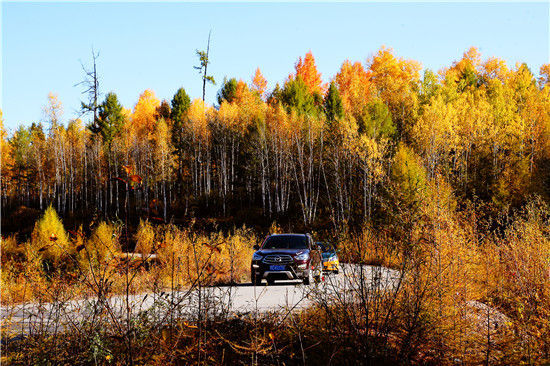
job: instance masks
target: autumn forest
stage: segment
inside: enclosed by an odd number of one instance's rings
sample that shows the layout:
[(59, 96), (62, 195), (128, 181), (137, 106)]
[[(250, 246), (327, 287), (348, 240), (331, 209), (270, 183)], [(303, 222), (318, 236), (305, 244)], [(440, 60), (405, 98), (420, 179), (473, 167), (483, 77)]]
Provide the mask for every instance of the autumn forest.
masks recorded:
[(48, 120), (17, 129), (12, 136), (2, 135), (2, 200), (3, 214), (20, 205), (42, 210), (51, 203), (62, 216), (95, 213), (107, 218), (122, 218), (130, 208), (140, 215), (154, 215), (164, 221), (185, 216), (226, 216), (247, 212), (274, 220), (291, 214), (306, 227), (316, 224), (357, 225), (383, 218), (380, 201), (398, 181), (391, 178), (400, 170), (419, 165), (414, 177), (423, 185), (439, 179), (449, 185), (461, 203), (482, 202), (495, 215), (522, 206), (533, 194), (548, 199), (550, 192), (549, 161), (550, 135), (548, 80), (550, 67), (542, 66), (539, 79), (523, 64), (510, 68), (496, 57), (483, 60), (475, 47), (467, 51), (461, 59), (437, 73), (428, 70), (421, 76), (419, 62), (398, 58), (391, 49), (382, 48), (365, 63), (346, 61), (328, 84), (323, 82), (311, 53), (299, 59), (287, 80), (270, 91), (266, 90), (267, 82), (258, 68), (250, 83), (233, 79), (224, 80), (218, 93), (218, 105), (206, 106), (201, 99), (191, 99), (181, 87), (170, 101), (159, 101), (152, 90), (144, 91), (132, 109), (123, 108), (114, 92), (106, 93), (104, 100), (83, 101), (85, 114), (82, 119), (63, 120), (63, 104), (51, 93), (44, 109)]
[[(153, 243), (168, 241), (167, 235), (183, 235), (189, 243), (194, 232), (207, 238), (239, 237), (243, 259), (239, 280), (247, 280), (251, 245), (272, 231), (310, 232), (337, 245), (343, 262), (382, 265), (407, 272), (399, 299), (377, 318), (353, 317), (362, 326), (341, 329), (349, 344), (368, 355), (357, 363), (372, 364), (383, 359), (391, 364), (393, 352), (408, 364), (452, 364), (450, 354), (469, 364), (542, 364), (550, 360), (550, 67), (549, 63), (534, 71), (525, 64), (508, 65), (500, 58), (483, 56), (476, 48), (469, 48), (459, 59), (439, 71), (423, 70), (420, 62), (399, 57), (397, 51), (383, 47), (363, 61), (345, 61), (335, 75), (320, 75), (312, 52), (299, 57), (287, 78), (269, 90), (259, 67), (249, 80), (212, 80), (206, 71), (196, 81), (218, 90), (215, 105), (206, 105), (203, 96), (190, 96), (182, 86), (170, 100), (160, 100), (151, 89), (143, 91), (134, 106), (122, 106), (115, 92), (101, 89), (101, 57), (84, 67), (81, 115), (73, 119), (65, 115), (62, 101), (52, 92), (44, 109), (44, 120), (17, 128), (12, 134), (1, 130), (1, 201), (3, 250), (2, 296), (15, 303), (35, 298), (40, 291), (21, 292), (33, 275), (50, 281), (39, 264), (29, 278), (17, 263), (27, 263), (31, 252), (44, 259), (40, 235), (51, 235), (39, 226), (50, 214), (52, 221), (63, 219), (62, 230), (68, 253), (85, 244), (80, 237), (115, 237), (119, 252), (157, 253), (171, 263)], [(505, 331), (489, 340), (464, 329), (471, 325), (462, 312), (473, 299), (506, 315)], [(385, 339), (384, 349), (374, 349), (359, 336), (358, 329)], [(325, 345), (336, 341), (333, 334), (315, 334)], [(350, 312), (370, 315), (368, 304)], [(54, 267), (64, 255), (48, 253)], [(196, 362), (195, 356), (182, 356), (182, 362)], [(297, 347), (291, 335), (287, 334), (289, 347)], [(335, 319), (348, 312), (339, 308)], [(234, 281), (221, 276), (215, 282)], [(347, 320), (337, 319), (334, 324), (347, 324)], [(332, 312), (321, 307), (324, 317)], [(288, 356), (289, 365), (299, 361)], [(325, 365), (329, 356), (317, 360)]]

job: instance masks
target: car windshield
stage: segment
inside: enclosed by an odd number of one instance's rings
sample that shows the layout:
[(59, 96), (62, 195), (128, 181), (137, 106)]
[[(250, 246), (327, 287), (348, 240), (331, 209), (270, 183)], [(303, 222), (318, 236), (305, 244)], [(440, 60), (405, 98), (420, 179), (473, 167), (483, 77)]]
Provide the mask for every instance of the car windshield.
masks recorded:
[(334, 248), (329, 244), (324, 243), (320, 242), (317, 242), (316, 245), (320, 246), (323, 253), (324, 252), (334, 252)]
[(307, 249), (307, 245), (306, 236), (300, 235), (277, 235), (275, 236), (271, 236), (267, 239), (263, 245), (262, 249)]

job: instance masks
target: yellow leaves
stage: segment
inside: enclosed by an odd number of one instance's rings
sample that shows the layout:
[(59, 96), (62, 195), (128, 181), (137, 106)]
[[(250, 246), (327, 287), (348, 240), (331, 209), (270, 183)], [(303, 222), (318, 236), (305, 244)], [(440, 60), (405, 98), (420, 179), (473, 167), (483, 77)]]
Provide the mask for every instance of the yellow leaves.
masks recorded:
[(292, 132), (293, 127), (291, 123), (290, 117), (283, 106), (279, 104), (269, 106), (266, 115), (266, 122), (270, 131), (274, 134), (285, 139), (289, 139)]
[(160, 104), (160, 100), (155, 95), (154, 91), (147, 89), (140, 95), (139, 99), (134, 108), (131, 118), (132, 126), (136, 133), (148, 136), (153, 132), (156, 119), (156, 111)]
[(135, 237), (136, 243), (135, 252), (140, 253), (144, 256), (146, 256), (152, 253), (155, 247), (154, 243), (155, 239), (155, 232), (153, 227), (149, 221), (143, 221), (141, 218), (139, 224)]
[(163, 119), (161, 119), (156, 123), (154, 135), (155, 146), (154, 153), (155, 161), (157, 162), (156, 166), (157, 176), (159, 180), (165, 180), (169, 177), (170, 169), (174, 163), (174, 158), (172, 154), (173, 149), (171, 139), (171, 134), (167, 122)]
[[(471, 47), (463, 53), (463, 57), (458, 61), (454, 62), (451, 68), (447, 69), (445, 73), (446, 76), (450, 81), (457, 82), (462, 75), (467, 72), (473, 72), (477, 74), (481, 61), (481, 55), (476, 47)], [(493, 65), (495, 62), (489, 64), (489, 66)]]
[(0, 246), (1, 250), (2, 262), (5, 263), (8, 256), (13, 256), (19, 253), (20, 253), (21, 249), (20, 249), (16, 239), (16, 235), (12, 235), (10, 236), (4, 237), (0, 237)]
[(435, 164), (435, 159), (441, 158), (443, 154), (447, 154), (451, 149), (455, 149), (460, 140), (455, 130), (458, 124), (458, 112), (452, 103), (445, 103), (441, 95), (437, 95), (424, 110), (418, 121), (413, 128), (412, 135), (415, 142), (419, 149), (423, 151)]
[(388, 146), (387, 141), (383, 140), (378, 141), (363, 134), (364, 135), (356, 136), (355, 143), (351, 143), (347, 146), (353, 147), (355, 153), (363, 165), (364, 169), (367, 169), (374, 182), (378, 182), (381, 181), (384, 174), (383, 158)]
[(355, 145), (356, 152), (361, 156), (362, 155), (376, 156), (380, 156), (379, 145), (376, 140), (365, 135), (357, 136), (357, 141)]
[(335, 77), (335, 81), (338, 87), (346, 114), (355, 116), (356, 118), (362, 113), (363, 109), (371, 97), (372, 97), (373, 91), (371, 87), (369, 74), (365, 71), (360, 62), (351, 63), (348, 59), (342, 65), (339, 72)]
[(229, 103), (224, 100), (221, 105), (219, 109), (217, 114), (218, 120), (221, 124), (227, 128), (232, 129), (238, 126), (239, 116), (239, 108), (237, 104), (233, 103)]
[(491, 57), (483, 63), (482, 68), (482, 75), (488, 80), (496, 79), (500, 81), (500, 82), (504, 82), (508, 79), (510, 75), (510, 71), (507, 66), (505, 61), (501, 59), (493, 57)]
[(2, 111), (0, 108), (0, 158), (2, 163), (1, 166), (1, 175), (4, 179), (8, 177), (13, 174), (13, 170), (6, 168), (13, 165), (14, 158), (13, 157), (12, 148), (11, 144), (7, 141), (7, 133), (5, 129), (4, 124)]
[(392, 112), (394, 118), (400, 116), (401, 120), (405, 118), (404, 114), (414, 112), (413, 108), (416, 102), (416, 93), (413, 92), (413, 86), (420, 81), (419, 72), (421, 67), (419, 62), (412, 60), (405, 60), (394, 56), (392, 49), (382, 47), (377, 54), (370, 58), (367, 63), (370, 70), (370, 80), (375, 86), (379, 96), (388, 106)]
[(48, 95), (48, 105), (42, 110), (52, 125), (52, 127), (56, 127), (56, 125), (60, 123), (63, 112), (62, 104), (59, 100), (57, 94), (50, 92)]
[(131, 165), (123, 165), (123, 169), (128, 176), (133, 174), (134, 167)]
[(540, 73), (539, 82), (542, 88), (550, 84), (550, 64), (545, 64), (540, 67)]
[(205, 104), (201, 99), (197, 98), (195, 99), (194, 99), (190, 106), (189, 110), (188, 115), (189, 118), (195, 120), (204, 119), (205, 117)]
[(222, 101), (218, 111), (212, 110), (210, 118), (214, 123), (214, 130), (219, 126), (232, 134), (244, 135), (249, 129), (248, 128), (252, 123), (256, 123), (265, 119), (265, 113), (266, 105), (261, 98), (261, 92), (265, 86), (262, 81), (262, 77), (258, 68), (254, 83), (251, 90), (245, 82), (240, 80), (234, 84), (234, 92), (231, 97)]
[(467, 62), (475, 68), (477, 68), (479, 65), (481, 61), (481, 55), (477, 47), (470, 47), (463, 55), (463, 61)]
[(358, 125), (354, 117), (349, 115), (349, 118), (344, 118), (335, 120), (331, 122), (330, 127), (328, 131), (327, 137), (335, 142), (341, 143), (344, 146), (350, 147), (352, 150), (360, 141), (355, 140), (359, 137), (358, 130)]
[(465, 138), (471, 141), (488, 134), (494, 125), (494, 119), (492, 106), (486, 99), (483, 94), (477, 94), (469, 92), (467, 93), (463, 93), (460, 98), (456, 100), (454, 104), (458, 114), (458, 128), (462, 138)]
[(207, 141), (210, 136), (210, 131), (208, 127), (208, 121), (207, 114), (212, 112), (206, 109), (205, 103), (199, 98), (193, 100), (188, 111), (189, 127), (194, 138), (201, 139)]
[(244, 124), (248, 124), (251, 119), (255, 118), (259, 118), (259, 114), (263, 112), (263, 108), (264, 104), (261, 100), (259, 96), (249, 89), (246, 83), (241, 80), (239, 80), (237, 84), (234, 103), (238, 105), (240, 109), (240, 117)]
[(263, 76), (260, 70), (260, 68), (256, 68), (255, 74), (252, 80), (252, 89), (257, 92), (260, 96), (261, 97), (263, 97), (266, 90), (267, 85), (267, 81)]
[(425, 191), (427, 183), (426, 171), (419, 158), (413, 150), (401, 142), (397, 147), (397, 151), (394, 157), (391, 174), (393, 180), (397, 185), (397, 189), (405, 203), (410, 204), (414, 202), (419, 202), (423, 200), (425, 196)]
[(252, 247), (257, 241), (255, 236), (245, 228), (236, 230), (232, 235), (226, 236), (221, 233), (213, 233), (209, 235), (200, 235), (171, 225), (163, 227), (151, 227), (147, 241), (159, 240), (163, 242), (163, 247), (155, 248), (158, 258), (163, 265), (163, 275), (170, 279), (172, 265), (176, 265), (179, 271), (188, 274), (180, 281), (187, 284), (197, 278), (199, 272), (204, 276), (203, 280), (211, 282), (225, 282), (231, 279), (238, 282), (246, 279), (249, 274), (249, 261), (253, 251)]
[(109, 260), (116, 257), (116, 256), (121, 250), (117, 237), (118, 233), (115, 227), (105, 222), (100, 222), (98, 226), (93, 231), (86, 245), (94, 263), (92, 264), (99, 264), (106, 260)]
[(49, 206), (40, 220), (35, 225), (31, 239), (31, 251), (35, 251), (30, 255), (37, 255), (39, 252), (41, 257), (52, 261), (56, 263), (64, 256), (70, 254), (69, 241), (68, 237), (61, 221), (55, 210), (52, 206)]
[(321, 73), (319, 73), (315, 64), (315, 59), (311, 51), (306, 53), (306, 54), (303, 60), (301, 56), (295, 65), (295, 69), (296, 73), (294, 77), (300, 76), (307, 86), (311, 93), (319, 93), (320, 95), (324, 95), (327, 88), (326, 84), (323, 84), (321, 76)]
[(383, 46), (378, 52), (378, 53), (369, 59), (368, 64), (369, 68), (372, 73), (371, 78), (377, 87), (380, 93), (384, 93), (388, 88), (393, 89), (401, 88), (410, 82), (419, 80), (419, 72), (421, 67), (419, 62), (412, 60), (403, 60), (405, 59), (395, 57), (391, 48), (387, 48)]
[(161, 336), (164, 341), (168, 340), (170, 335), (170, 333), (168, 329), (167, 328), (163, 328), (161, 331)]
[(247, 85), (244, 81), (240, 80), (237, 83), (234, 102), (239, 105), (250, 103), (250, 99), (254, 98), (253, 97), (252, 92), (251, 94)]
[(130, 119), (132, 114), (132, 110), (124, 107), (122, 109), (122, 113), (125, 117), (126, 120), (129, 120)]
[(426, 205), (422, 209), (426, 211), (426, 215), (431, 217), (432, 221), (448, 225), (452, 223), (454, 219), (453, 215), (457, 204), (455, 195), (451, 186), (442, 175), (438, 174), (428, 182), (428, 191)]
[(278, 225), (276, 221), (273, 221), (268, 231), (269, 234), (279, 234), (284, 233), (284, 230)]
[(184, 321), (183, 324), (186, 328), (194, 329), (198, 329), (198, 326), (192, 324), (186, 321)]

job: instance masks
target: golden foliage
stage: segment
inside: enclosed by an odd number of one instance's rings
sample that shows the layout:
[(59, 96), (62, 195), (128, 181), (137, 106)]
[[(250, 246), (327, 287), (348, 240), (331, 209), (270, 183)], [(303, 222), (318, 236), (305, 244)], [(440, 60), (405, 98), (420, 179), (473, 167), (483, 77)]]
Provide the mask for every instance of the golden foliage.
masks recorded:
[(4, 237), (0, 238), (2, 263), (4, 263), (11, 258), (19, 256), (24, 253), (24, 248), (18, 245), (15, 235), (10, 235), (12, 236)]
[(342, 65), (339, 72), (335, 75), (335, 81), (340, 92), (344, 109), (347, 114), (355, 117), (356, 118), (362, 113), (368, 101), (372, 98), (374, 92), (370, 83), (370, 78), (368, 73), (364, 69), (360, 62), (356, 62), (352, 64), (348, 59)]
[(94, 265), (105, 265), (105, 263), (116, 258), (121, 251), (118, 240), (119, 230), (112, 225), (105, 222), (100, 222), (94, 230), (86, 243), (86, 259), (90, 259), (90, 262)]
[(403, 144), (399, 144), (394, 159), (391, 172), (392, 180), (396, 185), (399, 194), (407, 204), (409, 204), (423, 200), (427, 184), (426, 170), (413, 150)]
[(208, 142), (210, 136), (210, 132), (208, 127), (207, 110), (205, 104), (202, 99), (194, 99), (190, 106), (188, 113), (190, 133), (192, 134), (195, 139), (200, 139)]
[[(165, 181), (169, 178), (171, 170), (174, 164), (173, 147), (171, 142), (169, 126), (164, 119), (161, 119), (156, 123), (153, 137), (154, 143), (154, 159), (157, 163), (155, 171), (159, 181)], [(136, 179), (135, 175), (130, 175), (130, 180), (135, 181)], [(141, 183), (141, 176), (136, 182)]]
[[(7, 132), (4, 126), (3, 113), (0, 108), (0, 145), (1, 177), (2, 181), (7, 181), (13, 174), (13, 170), (7, 168), (14, 165), (14, 161), (12, 147), (7, 138)], [(5, 185), (4, 189), (8, 188)]]
[(283, 229), (278, 225), (276, 221), (273, 221), (268, 231), (270, 235), (273, 234), (280, 234), (284, 233)]
[(550, 64), (545, 64), (540, 67), (540, 75), (539, 82), (542, 87), (544, 87), (550, 84)]
[(52, 128), (57, 126), (61, 122), (61, 118), (63, 114), (63, 109), (61, 101), (59, 101), (57, 94), (50, 92), (48, 95), (48, 105), (43, 109), (43, 113), (51, 124)]
[(66, 232), (61, 221), (54, 208), (50, 205), (45, 211), (43, 216), (35, 225), (31, 238), (29, 250), (30, 250), (30, 255), (49, 260), (56, 264), (64, 257), (65, 257), (73, 252)]
[(154, 130), (156, 119), (156, 111), (160, 104), (160, 100), (155, 95), (154, 91), (147, 89), (139, 96), (138, 101), (134, 107), (131, 117), (132, 128), (139, 134), (148, 137)]
[(136, 243), (135, 252), (140, 253), (144, 256), (146, 256), (153, 253), (155, 248), (155, 232), (153, 227), (149, 221), (140, 219), (139, 225), (135, 237)]
[(468, 70), (477, 71), (481, 63), (481, 55), (479, 51), (476, 47), (471, 47), (463, 53), (463, 57), (458, 61), (454, 62), (452, 67), (449, 70), (449, 72), (458, 75)]
[(258, 93), (261, 98), (263, 98), (265, 94), (267, 85), (267, 81), (262, 74), (259, 67), (255, 70), (255, 74), (252, 80), (252, 89)]
[(382, 47), (377, 53), (369, 59), (367, 63), (370, 73), (370, 80), (375, 85), (380, 97), (390, 106), (405, 102), (410, 103), (406, 100), (412, 96), (412, 88), (413, 84), (419, 81), (419, 72), (421, 67), (418, 62), (411, 60), (406, 60), (395, 57), (391, 48)]
[(248, 230), (244, 228), (236, 230), (232, 235), (226, 236), (221, 233), (214, 233), (210, 235), (200, 235), (169, 225), (156, 234), (160, 244), (157, 252), (159, 259), (163, 264), (163, 277), (169, 279), (173, 269), (182, 275), (176, 279), (178, 284), (183, 285), (199, 280), (204, 284), (211, 284), (232, 282), (240, 282), (247, 279), (249, 275), (249, 260), (253, 251), (252, 246), (257, 243), (255, 236)]
[(229, 103), (224, 100), (220, 106), (217, 115), (218, 120), (221, 124), (227, 128), (231, 129), (231, 130), (237, 127), (239, 122), (239, 108), (237, 104), (233, 103)]
[(321, 75), (318, 71), (315, 63), (315, 59), (311, 51), (306, 53), (305, 58), (300, 57), (295, 65), (295, 75), (292, 75), (291, 78), (295, 77), (300, 76), (308, 88), (311, 93), (319, 93), (320, 95), (324, 95), (327, 89), (327, 85), (323, 83)]
[(497, 80), (503, 83), (509, 78), (510, 72), (504, 60), (495, 57), (491, 57), (486, 61), (482, 64), (482, 76), (488, 80)]

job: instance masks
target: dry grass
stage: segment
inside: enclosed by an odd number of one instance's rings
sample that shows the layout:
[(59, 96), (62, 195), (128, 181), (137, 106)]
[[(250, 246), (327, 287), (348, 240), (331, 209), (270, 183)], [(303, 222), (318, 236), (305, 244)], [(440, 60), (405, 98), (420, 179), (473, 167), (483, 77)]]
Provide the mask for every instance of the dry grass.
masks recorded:
[[(509, 224), (502, 234), (481, 235), (474, 213), (457, 214), (441, 199), (437, 205), (432, 201), (423, 208), (423, 220), (416, 222), (406, 244), (368, 226), (358, 233), (343, 233), (336, 239), (342, 259), (364, 264), (380, 264), (399, 269), (396, 288), (392, 290), (364, 286), (361, 273), (348, 273), (346, 291), (331, 299), (321, 290), (310, 294), (316, 305), (304, 311), (278, 314), (220, 315), (219, 303), (201, 304), (193, 321), (176, 318), (177, 308), (167, 308), (171, 320), (150, 318), (139, 313), (131, 314), (127, 323), (120, 323), (101, 313), (98, 323), (82, 325), (81, 331), (60, 335), (57, 341), (46, 332), (11, 344), (3, 361), (19, 364), (35, 363), (43, 357), (56, 357), (55, 362), (75, 364), (128, 364), (128, 354), (135, 364), (236, 364), (401, 364), (474, 365), (545, 364), (550, 361), (550, 209), (535, 199), (521, 213), (509, 218)], [(77, 265), (59, 267), (70, 271), (47, 270), (33, 257), (30, 243), (17, 244), (13, 238), (2, 239), (2, 294), (4, 302), (39, 301), (65, 301), (69, 298), (142, 292), (159, 293), (208, 285), (248, 281), (249, 259), (258, 237), (246, 228), (237, 229), (229, 235), (220, 232), (206, 235), (171, 225), (153, 226), (143, 221), (136, 237), (144, 258), (126, 261), (107, 253), (117, 253), (117, 227), (101, 223), (89, 239), (78, 235), (70, 240), (78, 257)], [(105, 246), (104, 254), (84, 256)], [(155, 262), (147, 261), (147, 255), (156, 254)]]
[[(249, 281), (249, 261), (258, 238), (247, 228), (236, 229), (229, 235), (220, 232), (207, 235), (194, 233), (190, 228), (180, 228), (173, 225), (153, 226), (147, 222), (142, 222), (136, 235), (140, 258), (127, 259), (121, 251), (118, 240), (120, 228), (101, 221), (89, 237), (84, 237), (80, 230), (57, 251), (40, 250), (39, 242), (34, 238), (29, 242), (18, 244), (13, 236), (2, 240), (2, 297), (4, 305), (29, 301), (53, 301), (58, 287), (67, 290), (76, 297), (94, 296), (99, 286), (108, 286), (103, 291), (114, 294), (125, 293), (129, 285), (131, 293), (150, 291), (154, 288), (166, 289), (187, 287), (199, 281), (204, 285), (236, 283)], [(46, 224), (40, 221), (37, 227), (42, 232), (50, 232), (52, 225), (58, 227), (55, 219), (45, 216)], [(130, 285), (127, 276), (128, 272), (132, 272)]]

